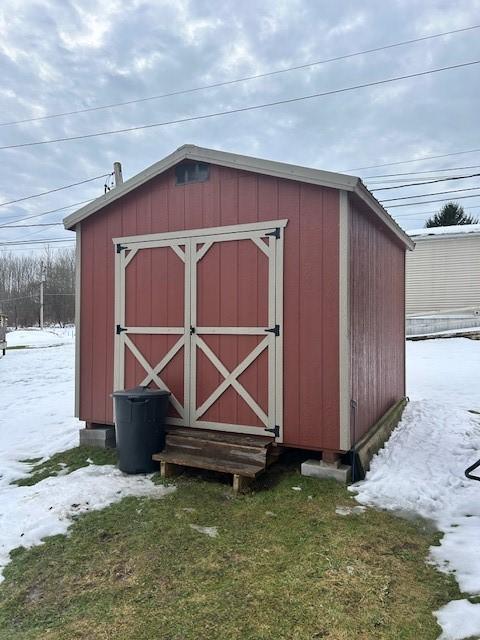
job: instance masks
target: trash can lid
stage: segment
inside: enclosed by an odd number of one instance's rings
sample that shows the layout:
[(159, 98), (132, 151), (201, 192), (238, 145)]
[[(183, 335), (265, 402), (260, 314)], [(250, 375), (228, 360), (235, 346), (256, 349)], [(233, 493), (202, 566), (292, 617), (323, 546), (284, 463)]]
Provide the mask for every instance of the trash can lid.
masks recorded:
[(152, 389), (145, 387), (139, 386), (131, 389), (121, 390), (115, 391), (112, 395), (112, 397), (128, 397), (130, 398), (147, 397), (170, 396), (172, 394), (169, 391), (160, 389)]

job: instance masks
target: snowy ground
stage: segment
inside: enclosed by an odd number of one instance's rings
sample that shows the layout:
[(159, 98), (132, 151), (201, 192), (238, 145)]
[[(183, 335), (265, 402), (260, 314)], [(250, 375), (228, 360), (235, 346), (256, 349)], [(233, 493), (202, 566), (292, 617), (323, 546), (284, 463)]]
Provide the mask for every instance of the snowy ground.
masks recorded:
[(128, 495), (162, 497), (166, 492), (166, 488), (154, 485), (147, 476), (127, 476), (111, 466), (90, 466), (66, 475), (46, 479), (30, 487), (19, 487), (10, 483), (27, 475), (31, 465), (20, 461), (25, 459), (50, 457), (53, 453), (77, 446), (80, 423), (72, 417), (74, 388), (74, 337), (71, 330), (10, 332), (7, 338), (9, 345), (30, 345), (34, 348), (7, 351), (7, 355), (0, 360), (0, 581), (11, 550), (21, 545), (27, 547), (39, 544), (42, 538), (51, 535), (65, 533), (71, 523), (71, 516), (85, 511), (99, 509)]
[(11, 331), (7, 333), (7, 344), (8, 348), (16, 348), (20, 347), (37, 348), (56, 346), (67, 343), (71, 343), (74, 339), (74, 327), (66, 327), (64, 328), (55, 328), (43, 330), (32, 328)]
[[(444, 534), (440, 546), (431, 547), (431, 559), (441, 570), (453, 572), (463, 593), (471, 596), (480, 595), (480, 483), (465, 478), (463, 471), (480, 457), (480, 416), (469, 411), (480, 411), (480, 341), (458, 338), (407, 343), (407, 390), (411, 401), (404, 413), (403, 420), (386, 445), (374, 459), (366, 481), (351, 488), (358, 491), (357, 500), (362, 503), (410, 515), (418, 515), (430, 519)], [(480, 604), (472, 604), (466, 598), (449, 603), (435, 614), (443, 629), (442, 640), (459, 640), (480, 636)]]

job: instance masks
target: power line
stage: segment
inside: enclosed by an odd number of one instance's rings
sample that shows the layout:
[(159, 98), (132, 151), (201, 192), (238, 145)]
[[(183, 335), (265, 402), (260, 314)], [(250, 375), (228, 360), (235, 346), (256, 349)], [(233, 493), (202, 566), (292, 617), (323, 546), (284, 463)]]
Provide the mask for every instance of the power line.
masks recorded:
[(480, 152), (480, 147), (475, 149), (462, 151), (449, 153), (440, 155), (430, 156), (422, 158), (417, 158), (406, 160), (373, 165), (360, 167), (356, 167), (343, 170), (347, 172), (352, 171), (363, 170), (404, 164), (419, 162), (427, 160), (436, 159), (466, 154)]
[[(0, 300), (0, 304), (2, 304), (20, 300), (31, 299), (32, 299), (36, 298), (38, 294), (32, 294), (30, 295), (24, 296), (7, 299)], [(74, 293), (44, 293), (44, 296), (73, 296), (76, 294)]]
[(0, 246), (14, 246), (36, 244), (44, 244), (62, 242), (75, 242), (75, 238), (70, 239), (66, 238), (49, 238), (45, 239), (31, 240), (14, 241), (10, 241), (0, 242)]
[[(468, 165), (470, 166), (457, 167), (443, 168), (427, 170), (423, 170), (419, 171), (398, 173), (386, 174), (379, 174), (371, 176), (364, 176), (362, 179), (366, 180), (371, 179), (388, 177), (407, 176), (420, 174), (431, 173), (443, 172), (460, 170), (473, 169), (480, 168), (480, 165)], [(467, 152), (460, 152), (463, 153), (469, 153)]]
[(418, 194), (400, 197), (390, 198), (380, 202), (386, 203), (401, 200), (413, 199), (421, 197), (426, 197), (436, 195), (448, 194), (453, 193), (457, 193), (474, 190), (478, 190), (480, 189), (479, 185), (475, 187), (466, 188), (460, 189), (449, 190), (438, 192), (434, 192), (423, 194)]
[[(434, 214), (438, 213), (438, 209), (436, 210), (432, 210), (424, 212), (409, 213), (405, 213), (395, 214), (395, 219), (399, 218), (414, 217), (420, 217)], [(468, 207), (469, 211), (475, 209), (479, 209), (480, 205), (473, 205), (475, 206), (470, 206)]]
[(1, 228), (16, 229), (28, 228), (37, 227), (45, 227), (58, 226), (62, 226), (62, 225), (61, 221), (57, 223), (38, 223), (34, 224), (18, 225), (1, 225)]
[(0, 303), (6, 303), (15, 301), (20, 300), (30, 299), (36, 297), (35, 293), (30, 295), (8, 299), (0, 300)]
[(422, 182), (418, 182), (402, 184), (393, 186), (370, 189), (370, 191), (381, 191), (394, 189), (398, 189), (413, 186), (419, 186), (423, 185), (436, 183), (444, 181), (450, 181), (462, 179), (466, 179), (480, 176), (480, 173), (476, 173), (474, 174), (441, 178), (434, 179)]
[(7, 226), (12, 222), (20, 222), (43, 216), (51, 213), (55, 213), (67, 209), (79, 206), (88, 203), (92, 201), (92, 199), (82, 201), (69, 205), (55, 209), (38, 213), (33, 215), (21, 218), (15, 218), (10, 220), (3, 224), (0, 224), (0, 228), (3, 228)]
[(157, 95), (104, 105), (45, 115), (14, 121), (0, 123), (0, 127), (27, 123), (103, 110), (170, 97), (189, 94), (205, 90), (227, 86), (243, 82), (272, 76), (338, 61), (410, 44), (468, 31), (480, 28), (480, 24), (430, 35), (377, 47), (330, 58), (309, 62), (303, 64), (239, 78), (181, 90), (177, 90)]
[[(37, 246), (39, 247), (34, 247), (22, 246), (24, 247), (12, 248), (8, 248), (4, 249), (0, 248), (0, 254), (8, 254), (20, 251), (30, 251), (28, 252), (37, 251), (45, 251), (45, 247)], [(57, 245), (59, 246), (48, 247), (49, 252), (56, 250), (62, 250), (64, 249), (69, 250), (74, 247), (68, 246), (63, 246)]]
[[(473, 194), (473, 195), (453, 197), (451, 198), (445, 198), (425, 201), (421, 202), (405, 203), (393, 205), (388, 205), (387, 209), (398, 207), (411, 206), (427, 204), (437, 202), (457, 201), (457, 200), (470, 198), (479, 197), (480, 194)], [(418, 214), (423, 216), (423, 213)]]
[(107, 173), (80, 181), (45, 191), (37, 194), (26, 196), (16, 199), (0, 203), (0, 207), (6, 206), (20, 202), (39, 197), (49, 194), (84, 184), (88, 183), (101, 178), (104, 178), (111, 175), (111, 173)]
[[(368, 181), (363, 183), (369, 187), (369, 189), (373, 191), (375, 187), (380, 187), (384, 186), (393, 185), (392, 188), (399, 188), (405, 185), (404, 184), (405, 178), (401, 179), (382, 180), (377, 182)], [(439, 176), (424, 176), (422, 177), (414, 178), (410, 178), (413, 182), (413, 186), (419, 185), (424, 185), (426, 180), (430, 180), (434, 181)], [(443, 181), (447, 182), (457, 177), (457, 176), (452, 176), (450, 177), (446, 177)], [(458, 176), (460, 178), (463, 178), (463, 176)]]
[(265, 103), (205, 114), (161, 122), (113, 130), (102, 131), (93, 133), (59, 138), (47, 140), (43, 140), (0, 146), (0, 150), (13, 149), (79, 140), (149, 129), (171, 125), (208, 119), (215, 117), (251, 111), (323, 97), (352, 91), (364, 88), (383, 85), (392, 82), (458, 69), (480, 64), (480, 60), (466, 62), (424, 71), (380, 80), (322, 92)]

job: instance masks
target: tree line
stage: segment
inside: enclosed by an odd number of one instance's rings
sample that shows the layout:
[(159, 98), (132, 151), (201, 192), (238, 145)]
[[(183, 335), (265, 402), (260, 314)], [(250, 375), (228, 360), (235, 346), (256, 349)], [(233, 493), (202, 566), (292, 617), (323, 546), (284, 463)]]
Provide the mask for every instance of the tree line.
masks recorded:
[(15, 327), (40, 326), (40, 285), (43, 269), (44, 277), (44, 325), (54, 324), (63, 326), (74, 322), (75, 278), (75, 251), (71, 249), (56, 251), (46, 249), (40, 256), (32, 255), (19, 255), (13, 252), (0, 255), (0, 312), (8, 315), (8, 326)]
[[(8, 315), (8, 326), (15, 328), (40, 325), (40, 284), (42, 277), (42, 268), (44, 275), (44, 325), (54, 324), (63, 326), (74, 322), (75, 306), (75, 249), (67, 249), (56, 251), (46, 249), (40, 256), (9, 253), (0, 254), (0, 312)], [(454, 202), (449, 202), (443, 206), (437, 214), (426, 221), (425, 227), (445, 226), (477, 223), (478, 219), (466, 213), (462, 206)]]

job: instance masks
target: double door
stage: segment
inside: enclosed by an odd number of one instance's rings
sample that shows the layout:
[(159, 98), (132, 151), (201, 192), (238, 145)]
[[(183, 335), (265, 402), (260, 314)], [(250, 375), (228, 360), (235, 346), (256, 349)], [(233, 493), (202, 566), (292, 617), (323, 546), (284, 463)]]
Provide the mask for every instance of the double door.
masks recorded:
[(114, 389), (128, 388), (139, 385), (167, 389), (172, 394), (167, 422), (175, 425), (259, 435), (270, 435), (282, 442), (282, 391), (283, 385), (282, 352), (283, 330), (282, 323), (283, 237), (286, 220), (254, 224), (114, 239), (116, 248), (115, 371)]

